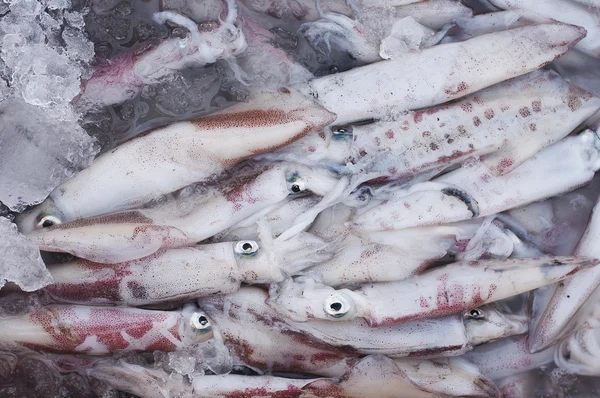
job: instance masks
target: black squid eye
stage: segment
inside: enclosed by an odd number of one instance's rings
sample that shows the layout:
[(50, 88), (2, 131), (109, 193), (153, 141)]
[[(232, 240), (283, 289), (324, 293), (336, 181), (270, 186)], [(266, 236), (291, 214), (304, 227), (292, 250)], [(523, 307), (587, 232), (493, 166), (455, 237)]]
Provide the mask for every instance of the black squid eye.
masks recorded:
[(479, 320), (484, 318), (484, 312), (480, 309), (476, 308), (468, 311), (465, 315), (467, 318), (472, 319)]
[(56, 225), (62, 224), (62, 221), (57, 217), (53, 215), (43, 215), (39, 220), (37, 224), (38, 229), (39, 228), (48, 228), (53, 226)]
[(238, 241), (234, 249), (234, 250), (237, 254), (244, 255), (253, 255), (258, 251), (259, 247), (257, 242), (248, 240), (246, 241)]

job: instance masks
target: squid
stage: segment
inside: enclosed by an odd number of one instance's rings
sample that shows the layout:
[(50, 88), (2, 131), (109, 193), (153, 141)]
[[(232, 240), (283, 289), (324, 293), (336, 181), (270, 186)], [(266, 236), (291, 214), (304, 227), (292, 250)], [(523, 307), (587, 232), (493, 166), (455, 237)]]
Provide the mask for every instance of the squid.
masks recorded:
[(256, 95), (250, 103), (240, 103), (218, 113), (190, 121), (180, 122), (156, 129), (137, 137), (98, 157), (89, 168), (85, 169), (56, 188), (45, 202), (17, 219), (21, 231), (25, 233), (67, 221), (96, 216), (139, 207), (152, 200), (194, 183), (213, 181), (240, 161), (283, 146), (333, 121), (335, 116), (310, 100), (283, 87), (278, 93), (268, 92)]
[(503, 82), (451, 103), (404, 114), (391, 121), (379, 121), (371, 124), (341, 126), (323, 132), (311, 134), (275, 152), (260, 155), (267, 159), (285, 159), (326, 166), (349, 172), (369, 172), (375, 178), (399, 179), (418, 173), (463, 162), (467, 159), (480, 157), (496, 176), (505, 174), (513, 170), (542, 149), (565, 137), (584, 121), (600, 109), (600, 99), (568, 83), (557, 74), (549, 71), (536, 71), (525, 75)]
[[(354, 367), (359, 360), (359, 353), (340, 347), (335, 347), (293, 327), (289, 319), (282, 317), (264, 303), (268, 293), (256, 287), (246, 287), (233, 294), (201, 298), (198, 303), (212, 323), (216, 339), (221, 339), (238, 358), (239, 363), (255, 369), (269, 372), (276, 371), (303, 372), (328, 377), (340, 377)], [(462, 358), (442, 358), (431, 360), (412, 358), (396, 358), (393, 363), (418, 386), (427, 391), (436, 391), (442, 394), (462, 396), (497, 396), (497, 390), (493, 383), (479, 372), (475, 366)]]
[(259, 220), (263, 220), (264, 224), (266, 224), (272, 235), (276, 237), (293, 227), (295, 221), (297, 216), (307, 212), (318, 204), (320, 200), (319, 196), (311, 195), (301, 197), (292, 196), (272, 208), (268, 208), (263, 212), (259, 212), (215, 236), (210, 239), (219, 242), (242, 240), (246, 239), (255, 240), (260, 239), (259, 234)]
[(595, 309), (582, 325), (560, 342), (554, 351), (554, 359), (557, 366), (571, 373), (588, 376), (596, 376), (600, 375), (600, 313)]
[(298, 322), (305, 322), (311, 319), (320, 319), (332, 321), (343, 321), (363, 317), (372, 328), (432, 317), (450, 315), (551, 284), (571, 276), (596, 264), (597, 260), (589, 258), (563, 257), (543, 257), (539, 258), (469, 261), (463, 261), (426, 271), (421, 274), (402, 281), (366, 284), (354, 290), (344, 289), (337, 290), (307, 278), (289, 279), (279, 286), (273, 286), (268, 302), (276, 311)]
[[(195, 377), (190, 383), (173, 376), (160, 369), (154, 369), (119, 361), (107, 361), (99, 362), (85, 370), (89, 377), (103, 381), (117, 389), (148, 398), (170, 398), (174, 392), (178, 396), (192, 395), (201, 398), (226, 398), (244, 396), (257, 398), (280, 397), (300, 397), (309, 398), (313, 397), (360, 398), (370, 394), (375, 388), (379, 397), (438, 397), (439, 391), (428, 389), (418, 385), (412, 379), (414, 375), (408, 374), (391, 359), (380, 355), (364, 357), (340, 377), (324, 378), (297, 378), (265, 375), (249, 376), (232, 374), (224, 375), (208, 375)], [(422, 370), (418, 376), (424, 380), (427, 376), (435, 379), (436, 375), (428, 375), (426, 370)], [(484, 396), (493, 396), (494, 390), (490, 388)]]
[[(304, 85), (297, 86), (299, 90), (316, 98), (326, 109), (337, 114), (336, 124), (340, 125), (362, 120), (384, 117), (410, 109), (420, 109), (456, 99), (497, 83), (535, 70), (564, 54), (585, 36), (585, 29), (576, 26), (550, 22), (515, 28), (476, 37), (463, 42), (438, 45), (412, 53), (407, 53), (400, 59), (383, 61), (353, 69), (342, 73), (317, 78)], [(494, 48), (505, 49), (500, 59)], [(429, 79), (422, 79), (424, 73)]]
[(587, 36), (574, 46), (575, 48), (592, 56), (600, 58), (600, 28), (598, 22), (600, 16), (600, 12), (597, 8), (585, 6), (569, 0), (544, 0), (540, 2), (539, 0), (488, 0), (494, 5), (502, 9), (522, 9), (531, 11), (545, 17), (554, 19), (563, 22), (576, 24), (583, 27), (587, 32)]
[[(349, 223), (351, 228), (362, 231), (373, 231), (392, 230), (418, 226), (447, 223), (490, 215), (573, 190), (590, 182), (596, 170), (600, 169), (600, 140), (594, 132), (589, 130), (573, 137), (568, 137), (544, 149), (512, 171), (497, 177), (486, 163), (474, 161), (429, 182), (412, 185), (408, 188), (392, 190), (361, 210)], [(502, 158), (498, 164), (510, 164), (511, 158)], [(553, 178), (548, 180), (550, 174)]]
[(126, 52), (112, 60), (110, 65), (97, 67), (92, 77), (84, 83), (84, 91), (77, 100), (77, 105), (88, 107), (118, 104), (135, 97), (141, 90), (144, 85), (156, 84), (167, 79), (175, 72), (182, 69), (207, 65), (215, 62), (219, 59), (230, 60), (247, 50), (247, 44), (243, 31), (235, 24), (237, 17), (237, 9), (234, 1), (226, 0), (227, 14), (226, 18), (200, 27), (188, 18), (170, 11), (155, 13), (153, 18), (156, 23), (163, 24), (168, 21), (186, 28), (190, 33), (184, 38), (171, 38), (163, 41), (155, 47), (144, 52)]
[(230, 293), (239, 290), (241, 283), (258, 283), (283, 281), (285, 277), (315, 263), (325, 260), (330, 257), (324, 250), (326, 245), (324, 241), (308, 233), (301, 233), (292, 239), (274, 245), (267, 231), (262, 241), (244, 240), (203, 245), (160, 251), (143, 259), (112, 265), (94, 263), (86, 260), (77, 260), (73, 262), (51, 266), (50, 272), (55, 282), (45, 289), (55, 301), (88, 304), (114, 304), (135, 306), (158, 303), (190, 300), (201, 296)]
[(307, 275), (331, 287), (350, 286), (372, 282), (383, 282), (403, 280), (420, 272), (448, 253), (452, 253), (461, 259), (478, 259), (483, 256), (494, 258), (506, 258), (512, 254), (514, 246), (514, 238), (491, 221), (483, 223), (481, 219), (439, 226), (412, 228), (396, 231), (387, 231), (360, 236), (354, 234), (343, 225), (353, 213), (352, 208), (342, 204), (338, 204), (323, 211), (310, 228), (311, 232), (325, 239), (338, 242), (333, 258), (296, 273), (300, 275)]
[(418, 357), (433, 358), (462, 355), (478, 345), (527, 332), (528, 320), (525, 316), (506, 312), (499, 305), (489, 304), (478, 308), (473, 308), (462, 313), (441, 317), (407, 322), (395, 325), (372, 328), (362, 319), (351, 320), (340, 324), (323, 320), (314, 320), (304, 323), (290, 323), (295, 328), (333, 346), (350, 348), (362, 354), (382, 354), (392, 357)]
[(41, 250), (56, 252), (66, 252), (91, 261), (112, 264), (134, 260), (149, 256), (160, 250), (194, 245), (242, 221), (260, 211), (280, 203), (289, 197), (309, 191), (322, 196), (334, 190), (341, 180), (329, 171), (300, 165), (283, 163), (267, 166), (253, 166), (245, 173), (239, 173), (233, 178), (206, 192), (197, 192), (181, 201), (173, 200), (154, 208), (141, 209), (94, 218), (74, 221), (39, 230), (27, 235), (32, 241), (38, 244)]
[(465, 357), (477, 365), (482, 372), (495, 381), (523, 373), (554, 362), (554, 348), (550, 348), (533, 354), (529, 352), (527, 345), (527, 335), (514, 336), (489, 344), (478, 346), (473, 350), (465, 354)]
[(209, 319), (193, 305), (187, 305), (180, 311), (161, 311), (145, 310), (122, 307), (97, 307), (55, 304), (36, 308), (25, 314), (0, 317), (0, 342), (25, 346), (29, 348), (64, 353), (82, 353), (90, 355), (102, 355), (114, 352), (147, 351), (161, 350), (172, 351), (212, 339), (212, 328)]
[[(536, 327), (531, 332), (529, 346), (533, 353), (555, 344), (566, 333), (572, 328), (577, 320), (576, 315), (597, 289), (600, 284), (600, 271), (595, 267), (559, 284), (553, 294), (539, 320)], [(598, 241), (600, 237), (600, 206), (596, 203), (586, 230), (575, 251), (575, 255), (586, 256), (599, 256)]]

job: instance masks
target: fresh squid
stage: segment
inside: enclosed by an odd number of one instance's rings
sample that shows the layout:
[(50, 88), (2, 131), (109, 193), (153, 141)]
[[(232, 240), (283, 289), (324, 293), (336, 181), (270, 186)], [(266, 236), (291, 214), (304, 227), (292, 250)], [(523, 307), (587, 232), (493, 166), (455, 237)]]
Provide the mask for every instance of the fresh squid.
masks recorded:
[(392, 357), (422, 357), (431, 358), (461, 355), (471, 350), (476, 346), (510, 336), (525, 333), (528, 326), (527, 317), (506, 312), (496, 305), (491, 304), (468, 310), (463, 313), (447, 316), (406, 322), (401, 324), (372, 328), (362, 319), (351, 320), (340, 324), (323, 320), (314, 320), (304, 323), (290, 323), (295, 328), (333, 346), (350, 348), (362, 354), (382, 354)]
[[(490, 215), (566, 192), (589, 183), (600, 166), (600, 141), (594, 132), (589, 130), (576, 136), (566, 138), (544, 149), (507, 174), (496, 176), (486, 163), (474, 161), (429, 182), (413, 185), (408, 188), (397, 190), (359, 212), (349, 223), (352, 228), (363, 231), (375, 231), (399, 229), (417, 226), (441, 224)], [(502, 158), (498, 164), (510, 165), (512, 158)], [(550, 174), (553, 178), (548, 180)]]
[(151, 351), (158, 350), (171, 351), (202, 342), (212, 338), (211, 325), (206, 316), (193, 305), (186, 305), (182, 311), (158, 311), (113, 307), (94, 307), (70, 305), (49, 305), (44, 307), (36, 308), (25, 314), (0, 317), (0, 341), (4, 343), (18, 344), (34, 349), (68, 353), (84, 353), (90, 355), (100, 355), (118, 351)]
[(489, 377), (494, 381), (529, 371), (550, 363), (554, 360), (554, 348), (547, 349), (535, 354), (531, 354), (527, 346), (527, 335), (519, 335), (488, 344), (479, 346), (465, 355), (465, 357), (477, 365), (485, 375)]
[(585, 28), (587, 32), (587, 36), (578, 43), (575, 48), (592, 56), (600, 58), (600, 27), (598, 23), (600, 16), (600, 10), (592, 7), (587, 7), (569, 0), (488, 0), (494, 5), (502, 9), (522, 9), (531, 11), (545, 17), (554, 19), (563, 22), (576, 24)]
[(268, 166), (257, 165), (245, 174), (241, 173), (206, 193), (201, 192), (193, 194), (182, 201), (172, 201), (155, 208), (141, 209), (94, 218), (74, 221), (30, 233), (28, 237), (38, 244), (41, 250), (66, 252), (91, 261), (111, 264), (135, 260), (151, 255), (159, 250), (193, 245), (218, 233), (265, 209), (284, 201), (288, 196), (310, 191), (318, 195), (327, 195), (341, 181), (329, 171), (299, 165), (283, 163)]
[(588, 258), (560, 257), (471, 261), (459, 262), (433, 269), (403, 281), (366, 284), (355, 290), (343, 289), (338, 290), (306, 278), (289, 279), (277, 288), (273, 288), (268, 302), (274, 309), (296, 321), (305, 322), (311, 319), (321, 319), (333, 321), (343, 321), (356, 318), (364, 318), (371, 327), (383, 326), (431, 317), (450, 315), (538, 288), (559, 281), (596, 264), (597, 260)]
[(594, 310), (590, 317), (579, 327), (562, 341), (556, 348), (554, 352), (554, 358), (556, 365), (569, 372), (581, 375), (594, 376), (600, 375), (600, 319), (598, 310)]
[[(249, 287), (228, 295), (203, 298), (199, 300), (199, 305), (206, 313), (213, 325), (216, 339), (222, 339), (229, 348), (238, 358), (240, 363), (264, 371), (283, 371), (306, 372), (328, 377), (338, 377), (349, 371), (359, 360), (356, 352), (343, 347), (335, 347), (293, 327), (289, 319), (282, 317), (266, 304), (267, 292), (257, 288)], [(497, 396), (496, 387), (470, 363), (461, 358), (443, 358), (432, 360), (405, 358), (397, 358), (393, 361), (416, 385), (427, 391), (436, 391), (443, 394), (462, 396)]]
[(170, 11), (165, 11), (154, 14), (154, 22), (162, 24), (168, 21), (184, 27), (190, 32), (185, 38), (169, 38), (155, 47), (139, 54), (134, 52), (126, 52), (112, 60), (111, 65), (98, 67), (90, 79), (85, 82), (83, 92), (77, 100), (77, 105), (86, 107), (105, 106), (121, 103), (136, 96), (144, 85), (156, 84), (168, 79), (173, 73), (184, 68), (199, 67), (215, 62), (219, 59), (230, 60), (246, 50), (247, 44), (243, 31), (235, 24), (237, 17), (236, 5), (234, 1), (226, 0), (227, 16), (211, 24), (205, 24), (201, 27), (188, 18)]
[[(485, 255), (492, 257), (508, 257), (513, 251), (513, 237), (507, 235), (492, 223), (484, 226), (481, 220), (471, 220), (454, 224), (426, 227), (410, 228), (397, 231), (387, 231), (360, 236), (354, 234), (343, 225), (353, 214), (352, 208), (339, 203), (322, 212), (310, 228), (311, 232), (329, 241), (337, 241), (339, 247), (331, 259), (315, 265), (298, 273), (309, 276), (331, 287), (348, 286), (371, 282), (382, 282), (403, 280), (420, 272), (439, 259), (451, 252), (462, 258), (469, 259), (477, 259)], [(490, 233), (492, 243), (486, 244), (485, 239)], [(482, 239), (476, 238), (471, 244), (466, 242), (480, 234)], [(487, 230), (478, 233), (482, 227)]]
[(18, 219), (19, 226), (24, 233), (63, 222), (105, 214), (138, 207), (158, 197), (194, 183), (213, 180), (240, 161), (285, 145), (331, 122), (335, 116), (298, 93), (283, 88), (277, 93), (267, 92), (256, 96), (250, 103), (240, 103), (218, 113), (190, 121), (180, 122), (159, 128), (133, 139), (98, 157), (91, 166), (57, 187), (46, 201)]
[(489, 166), (494, 174), (506, 174), (547, 146), (565, 137), (600, 108), (600, 99), (568, 83), (555, 73), (547, 71), (536, 71), (526, 75), (503, 82), (452, 103), (400, 115), (392, 121), (381, 121), (369, 124), (341, 126), (327, 131), (311, 134), (275, 152), (261, 155), (268, 159), (291, 159), (311, 164), (319, 164), (345, 171), (370, 173), (374, 178), (383, 177), (394, 179), (406, 177), (416, 173), (452, 165), (472, 157), (482, 157), (482, 162)]
[[(337, 114), (336, 125), (344, 124), (355, 121), (384, 117), (410, 109), (424, 108), (459, 98), (499, 82), (535, 70), (562, 55), (585, 36), (585, 29), (575, 26), (551, 22), (516, 28), (477, 37), (463, 42), (438, 45), (413, 53), (406, 53), (401, 59), (383, 61), (335, 74), (315, 79), (303, 86), (298, 86), (300, 90), (315, 97), (325, 108)], [(494, 48), (505, 49), (500, 59)], [(429, 79), (422, 79), (424, 73)]]
[[(85, 370), (88, 376), (103, 381), (117, 389), (148, 398), (169, 398), (174, 392), (178, 396), (192, 396), (200, 398), (221, 398), (242, 397), (265, 398), (283, 397), (290, 398), (300, 397), (307, 398), (329, 397), (342, 398), (361, 398), (376, 390), (377, 396), (382, 398), (423, 397), (436, 397), (440, 391), (418, 385), (413, 379), (415, 375), (406, 372), (392, 360), (384, 356), (374, 355), (363, 358), (340, 377), (326, 378), (297, 378), (265, 375), (249, 376), (231, 374), (225, 375), (199, 375), (189, 382), (173, 376), (160, 369), (154, 369), (119, 361), (105, 361), (97, 363)], [(423, 369), (418, 376), (424, 380), (428, 375), (427, 371)], [(490, 387), (484, 396), (491, 396), (494, 390)], [(435, 379), (435, 375), (429, 377)]]
[(213, 294), (224, 294), (237, 291), (242, 283), (279, 282), (287, 276), (315, 263), (328, 259), (329, 255), (324, 251), (325, 241), (306, 233), (301, 233), (290, 240), (273, 245), (267, 230), (263, 241), (243, 240), (236, 242), (219, 243), (161, 251), (142, 259), (113, 265), (100, 264), (82, 260), (51, 266), (50, 272), (55, 282), (45, 289), (55, 300), (62, 302), (90, 304), (103, 304), (107, 303), (136, 306), (166, 302), (183, 301)]
[[(536, 352), (556, 343), (573, 325), (576, 320), (575, 316), (597, 289), (600, 284), (600, 271), (595, 267), (557, 285), (556, 289), (539, 320), (536, 328), (531, 331), (529, 345), (532, 352)], [(575, 255), (586, 256), (596, 256), (600, 255), (598, 244), (600, 237), (600, 207), (597, 203), (593, 211), (586, 230), (575, 251)]]

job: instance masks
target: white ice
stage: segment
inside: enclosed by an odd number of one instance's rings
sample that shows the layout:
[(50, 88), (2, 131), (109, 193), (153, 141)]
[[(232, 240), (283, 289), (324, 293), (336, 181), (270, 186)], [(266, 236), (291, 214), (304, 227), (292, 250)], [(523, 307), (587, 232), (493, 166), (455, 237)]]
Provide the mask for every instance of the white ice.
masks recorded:
[(80, 94), (81, 78), (88, 76), (87, 65), (94, 56), (93, 44), (85, 37), (83, 14), (64, 10), (71, 5), (71, 0), (50, 0), (44, 3), (36, 0), (13, 0), (8, 2), (10, 12), (0, 18), (0, 201), (14, 211), (23, 211), (26, 206), (42, 202), (50, 191), (81, 168), (87, 167), (97, 152), (94, 142), (77, 123), (79, 117), (69, 103)]
[(37, 290), (53, 282), (52, 278), (40, 256), (39, 248), (18, 232), (16, 225), (4, 217), (0, 217), (0, 254), (0, 288), (4, 286), (6, 282), (13, 282), (19, 286), (23, 291), (32, 291)]

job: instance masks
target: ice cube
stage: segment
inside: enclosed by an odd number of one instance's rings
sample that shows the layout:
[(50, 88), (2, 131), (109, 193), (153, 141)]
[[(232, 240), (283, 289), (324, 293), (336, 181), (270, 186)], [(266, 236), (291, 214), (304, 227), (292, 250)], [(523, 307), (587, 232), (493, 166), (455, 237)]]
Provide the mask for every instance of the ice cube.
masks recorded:
[(99, 149), (92, 138), (78, 125), (74, 114), (62, 113), (59, 118), (55, 118), (52, 112), (39, 107), (30, 105), (17, 98), (13, 97), (0, 103), (0, 201), (14, 211), (23, 211), (26, 206), (39, 203), (57, 186), (76, 172), (88, 166)]
[(0, 252), (2, 255), (0, 258), (0, 287), (4, 286), (7, 281), (13, 282), (19, 286), (25, 291), (35, 291), (53, 282), (52, 277), (46, 268), (44, 263), (41, 258), (39, 248), (18, 232), (16, 225), (4, 217), (0, 217)]

